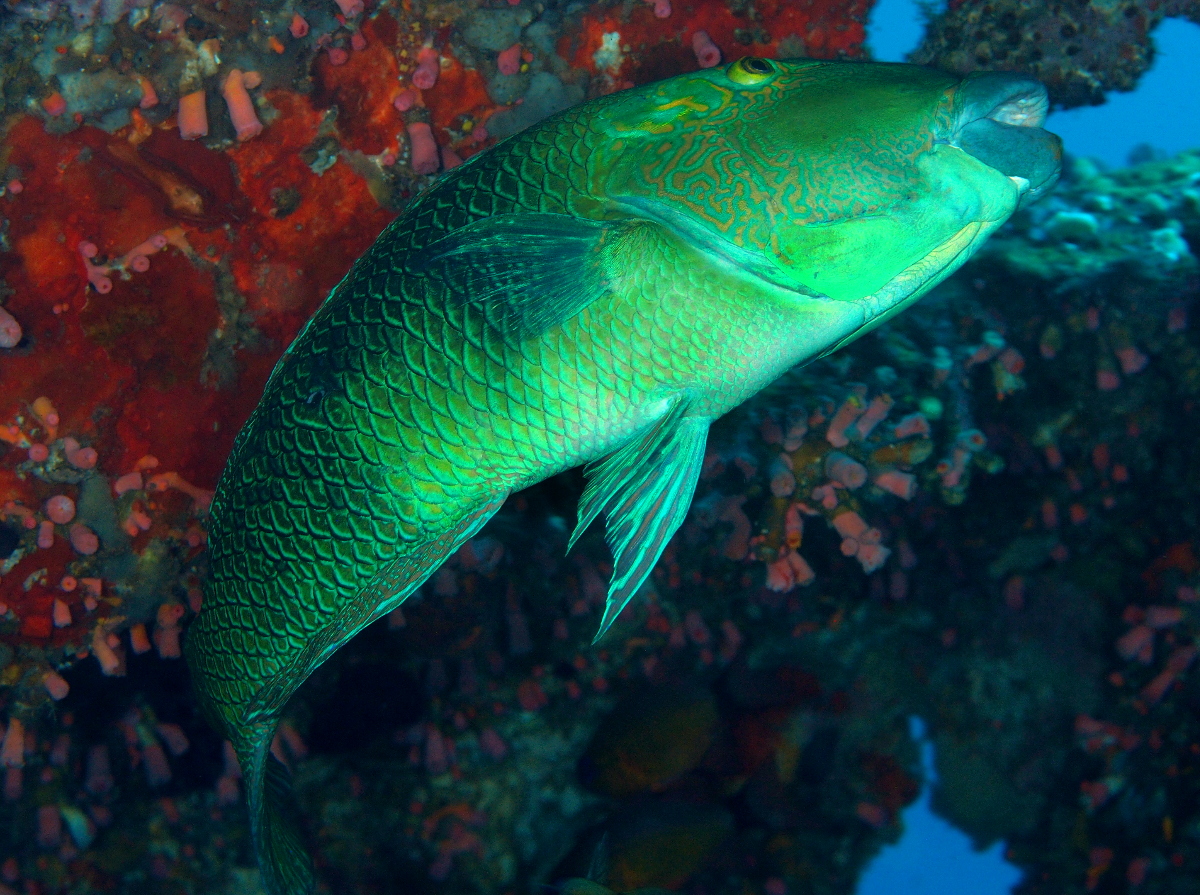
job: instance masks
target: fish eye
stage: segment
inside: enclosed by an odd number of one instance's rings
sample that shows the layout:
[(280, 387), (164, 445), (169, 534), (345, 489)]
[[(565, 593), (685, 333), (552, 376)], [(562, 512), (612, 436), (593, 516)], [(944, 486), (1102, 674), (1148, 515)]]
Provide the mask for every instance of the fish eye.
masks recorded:
[(746, 56), (739, 59), (729, 66), (728, 75), (736, 84), (751, 86), (763, 83), (774, 73), (774, 67), (767, 59)]

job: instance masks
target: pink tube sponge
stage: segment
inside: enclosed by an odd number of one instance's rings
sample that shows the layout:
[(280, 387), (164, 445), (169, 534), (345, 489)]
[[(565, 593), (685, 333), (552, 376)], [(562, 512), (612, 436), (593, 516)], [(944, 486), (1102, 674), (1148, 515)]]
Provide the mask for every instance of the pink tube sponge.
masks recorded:
[(833, 446), (839, 448), (844, 447), (849, 444), (848, 430), (864, 412), (865, 408), (856, 396), (850, 396), (840, 406), (831, 421), (826, 432), (826, 439)]
[(418, 98), (416, 91), (411, 88), (406, 88), (394, 99), (393, 104), (398, 111), (404, 112), (409, 110), (416, 105)]
[(519, 72), (521, 63), (521, 45), (517, 43), (499, 53), (497, 61), (499, 72), (504, 75), (514, 75)]
[(254, 106), (245, 85), (242, 72), (234, 68), (225, 80), (222, 90), (239, 143), (257, 136), (263, 130), (263, 126), (257, 117)]
[(897, 424), (893, 433), (895, 438), (901, 439), (912, 436), (929, 437), (931, 430), (928, 419), (922, 414), (918, 412), (903, 417)]
[(159, 100), (155, 89), (151, 81), (147, 78), (143, 76), (139, 76), (139, 81), (142, 93), (139, 103), (139, 108), (144, 109), (152, 108), (158, 104)]
[(93, 555), (99, 548), (99, 541), (97, 535), (87, 526), (81, 523), (74, 523), (69, 530), (69, 539), (73, 548), (82, 555)]
[(852, 430), (848, 430), (846, 434), (854, 434), (861, 439), (866, 439), (880, 422), (886, 417), (894, 402), (890, 395), (879, 395), (872, 400), (863, 414), (859, 417)]
[(67, 109), (67, 105), (65, 100), (59, 92), (55, 91), (41, 101), (41, 105), (48, 115), (52, 117), (58, 117), (65, 113)]
[(181, 138), (187, 140), (199, 138), (208, 135), (208, 127), (205, 94), (203, 90), (198, 90), (180, 97), (179, 103), (178, 122)]
[(74, 501), (66, 495), (55, 495), (47, 500), (44, 506), (44, 510), (48, 518), (56, 524), (68, 524), (74, 519), (76, 510)]
[(351, 18), (361, 14), (365, 8), (363, 0), (335, 0), (344, 17)]
[(859, 489), (867, 480), (867, 471), (865, 467), (849, 456), (840, 452), (832, 451), (826, 457), (824, 467), (825, 473), (830, 480), (851, 490)]
[(415, 173), (425, 175), (435, 173), (439, 167), (439, 152), (429, 124), (422, 122), (415, 122), (407, 126), (411, 144), (411, 164)]
[(858, 513), (851, 511), (846, 511), (835, 516), (832, 521), (833, 527), (843, 538), (850, 539), (863, 540), (869, 529), (865, 522)]
[(423, 47), (418, 54), (417, 67), (412, 76), (412, 82), (418, 89), (425, 90), (432, 88), (436, 83), (440, 70), (439, 54), (431, 47)]
[(118, 264), (138, 272), (143, 272), (149, 269), (149, 257), (165, 248), (168, 243), (166, 236), (160, 233), (154, 235), (128, 251), (118, 262)]
[(878, 487), (904, 500), (911, 500), (915, 495), (917, 486), (915, 476), (896, 470), (884, 470), (876, 475), (874, 482)]
[(0, 348), (11, 348), (17, 345), (21, 340), (23, 331), (18, 321), (4, 308), (0, 306)]
[(694, 33), (692, 40), (692, 47), (698, 63), (701, 68), (713, 68), (721, 62), (721, 52), (706, 31), (699, 30)]
[(10, 717), (8, 726), (0, 746), (0, 764), (6, 767), (22, 767), (24, 762), (25, 734), (23, 724), (15, 715)]
[(64, 454), (69, 464), (80, 470), (86, 470), (94, 468), (98, 459), (97, 451), (91, 447), (82, 447), (77, 440), (71, 437), (67, 437), (62, 440)]

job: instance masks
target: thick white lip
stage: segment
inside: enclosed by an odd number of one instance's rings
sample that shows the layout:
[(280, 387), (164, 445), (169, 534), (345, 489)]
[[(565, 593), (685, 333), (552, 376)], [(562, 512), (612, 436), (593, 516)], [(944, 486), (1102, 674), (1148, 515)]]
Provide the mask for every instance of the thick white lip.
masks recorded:
[(1021, 91), (1003, 102), (986, 116), (1004, 124), (1025, 127), (1041, 127), (1045, 122), (1049, 109), (1049, 101), (1044, 91), (1037, 93)]
[(1030, 182), (1025, 178), (1014, 175), (1008, 175), (1009, 179), (1016, 185), (1019, 196), (1022, 196), (1030, 190)]

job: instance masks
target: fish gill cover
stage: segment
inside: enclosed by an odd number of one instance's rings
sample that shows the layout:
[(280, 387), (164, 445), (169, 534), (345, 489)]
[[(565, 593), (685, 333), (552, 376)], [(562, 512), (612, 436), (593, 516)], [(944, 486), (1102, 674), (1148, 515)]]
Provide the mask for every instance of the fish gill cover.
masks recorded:
[[(1200, 366), (1187, 316), (1196, 292), (1197, 157), (1190, 155), (1115, 174), (1074, 163), (1055, 196), (1028, 209), (924, 304), (838, 354), (791, 373), (715, 426), (692, 512), (638, 598), (598, 646), (590, 648), (612, 567), (598, 531), (562, 558), (583, 482), (566, 475), (517, 495), (410, 600), (335, 656), (290, 703), (274, 749), (291, 766), (319, 875), (333, 891), (537, 891), (541, 883), (585, 875), (603, 833), (611, 843), (606, 888), (682, 886), (691, 891), (846, 891), (919, 789), (908, 715), (930, 718), (941, 764), (937, 806), (982, 843), (1004, 837), (1030, 891), (1167, 891), (1197, 878), (1194, 691), (1195, 475), (1189, 460)], [(859, 58), (865, 5), (627, 3), (590, 5), (6, 4), (0, 337), (1, 681), (4, 716), (0, 886), (41, 891), (251, 891), (256, 884), (236, 760), (200, 718), (179, 659), (181, 630), (201, 604), (208, 502), (232, 442), (284, 346), (383, 226), (443, 169), (569, 104), (741, 56)], [(628, 750), (643, 723), (681, 744), (669, 761)], [(617, 701), (648, 686), (665, 695), (632, 714)], [(1129, 53), (1114, 50), (1094, 64), (1117, 72)], [(1058, 103), (1079, 101), (1038, 69)]]

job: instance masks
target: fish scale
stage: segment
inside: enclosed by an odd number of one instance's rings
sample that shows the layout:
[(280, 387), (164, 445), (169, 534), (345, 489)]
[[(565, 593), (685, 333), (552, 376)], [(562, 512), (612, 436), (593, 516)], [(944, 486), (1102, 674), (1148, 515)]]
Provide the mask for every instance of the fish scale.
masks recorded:
[(492, 515), (511, 492), (573, 466), (591, 462), (571, 545), (594, 519), (604, 517), (615, 566), (598, 638), (637, 591), (687, 512), (702, 463), (709, 423), (797, 363), (828, 353), (896, 313), (954, 270), (1023, 202), (1050, 189), (1058, 169), (1057, 139), (1040, 130), (1046, 95), (1037, 83), (1009, 75), (950, 76), (909, 66), (744, 60), (598, 99), (550, 118), (450, 171), (417, 198), (354, 266), (284, 354), (235, 444), (211, 505), (209, 571), (201, 613), (189, 628), (185, 649), (202, 706), (235, 747), (244, 774), (255, 848), (269, 895), (306, 895), (315, 885), (282, 768), (267, 752), (282, 709), (305, 678), (360, 628), (397, 606)]

